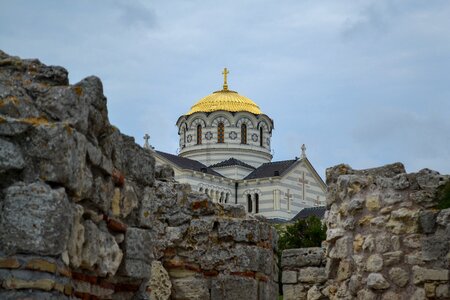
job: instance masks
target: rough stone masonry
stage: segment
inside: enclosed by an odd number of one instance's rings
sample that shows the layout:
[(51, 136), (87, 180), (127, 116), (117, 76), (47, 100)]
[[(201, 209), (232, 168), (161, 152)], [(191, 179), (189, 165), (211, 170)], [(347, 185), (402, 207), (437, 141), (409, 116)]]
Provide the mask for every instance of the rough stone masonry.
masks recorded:
[(0, 51), (0, 299), (277, 299), (276, 233), (268, 224), (246, 214), (243, 207), (235, 205), (223, 205), (212, 203), (206, 195), (192, 192), (188, 186), (174, 182), (172, 170), (165, 167), (156, 169), (151, 152), (138, 146), (131, 137), (122, 134), (108, 122), (106, 99), (103, 94), (101, 81), (95, 77), (89, 77), (73, 85), (68, 83), (68, 73), (64, 68), (44, 65), (37, 60), (23, 60)]

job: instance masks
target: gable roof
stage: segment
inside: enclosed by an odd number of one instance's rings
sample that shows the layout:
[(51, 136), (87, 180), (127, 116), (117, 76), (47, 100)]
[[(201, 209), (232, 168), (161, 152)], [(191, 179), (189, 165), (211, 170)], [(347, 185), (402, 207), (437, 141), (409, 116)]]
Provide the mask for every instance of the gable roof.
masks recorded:
[(324, 206), (319, 206), (321, 207), (311, 207), (302, 209), (298, 214), (291, 219), (291, 221), (295, 221), (301, 219), (305, 219), (309, 217), (310, 216), (315, 216), (319, 218), (319, 219), (323, 219), (326, 209)]
[(195, 160), (190, 159), (171, 154), (155, 150), (156, 154), (164, 158), (172, 163), (182, 169), (187, 169), (204, 173), (220, 177), (224, 177), (222, 175), (203, 164)]
[(228, 159), (223, 161), (209, 166), (209, 168), (215, 168), (231, 166), (240, 166), (254, 170), (255, 170), (255, 167), (252, 166), (239, 160), (232, 157), (233, 158)]
[(282, 176), (284, 172), (290, 168), (297, 160), (286, 160), (284, 161), (272, 162), (263, 164), (252, 172), (247, 176), (243, 179), (253, 179), (271, 177), (278, 176)]

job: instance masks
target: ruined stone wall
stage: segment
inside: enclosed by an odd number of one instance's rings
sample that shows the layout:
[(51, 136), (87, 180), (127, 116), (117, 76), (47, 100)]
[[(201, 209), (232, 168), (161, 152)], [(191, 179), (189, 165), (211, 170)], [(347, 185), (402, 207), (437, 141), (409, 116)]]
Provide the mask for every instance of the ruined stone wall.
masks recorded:
[(164, 167), (154, 171), (154, 159), (150, 151), (140, 148), (132, 138), (122, 134), (108, 122), (106, 102), (100, 80), (95, 77), (89, 77), (74, 85), (69, 85), (67, 71), (60, 67), (45, 66), (37, 60), (22, 60), (0, 51), (0, 299), (141, 299), (277, 299), (277, 275), (275, 250), (277, 234), (269, 225), (245, 214), (242, 206), (214, 204), (203, 194), (191, 192), (189, 186), (178, 184), (173, 179), (173, 170)]
[(327, 237), (327, 287), (321, 292), (332, 299), (449, 299), (450, 235), (450, 209), (437, 210), (436, 188), (448, 181), (448, 177), (427, 169), (415, 173), (407, 174), (400, 163), (373, 169), (357, 171), (346, 165), (339, 165), (327, 170), (328, 198), (327, 196), (328, 214), (326, 222), (328, 228)]
[(325, 269), (326, 261), (324, 249), (319, 247), (313, 247), (311, 248), (289, 249), (283, 251), (281, 259), (283, 294), (283, 300), (295, 300), (318, 299), (322, 296), (320, 291), (324, 288), (324, 285), (327, 280)]

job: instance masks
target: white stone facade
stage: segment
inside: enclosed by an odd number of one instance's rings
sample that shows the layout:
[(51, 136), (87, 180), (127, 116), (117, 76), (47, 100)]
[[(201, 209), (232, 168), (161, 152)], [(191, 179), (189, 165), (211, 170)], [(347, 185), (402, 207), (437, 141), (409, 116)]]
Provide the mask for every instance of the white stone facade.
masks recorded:
[[(270, 162), (272, 158), (271, 151), (271, 138), (273, 126), (273, 121), (267, 116), (263, 114), (256, 116), (247, 112), (241, 112), (233, 113), (225, 111), (217, 111), (219, 112), (207, 113), (200, 112), (190, 115), (180, 117), (177, 122), (179, 138), (180, 151), (178, 155), (188, 158), (199, 161), (208, 166), (221, 162), (231, 157), (233, 157), (255, 167), (257, 167), (266, 162)], [(219, 142), (219, 125), (223, 123), (223, 141)], [(242, 135), (246, 132), (246, 136)]]

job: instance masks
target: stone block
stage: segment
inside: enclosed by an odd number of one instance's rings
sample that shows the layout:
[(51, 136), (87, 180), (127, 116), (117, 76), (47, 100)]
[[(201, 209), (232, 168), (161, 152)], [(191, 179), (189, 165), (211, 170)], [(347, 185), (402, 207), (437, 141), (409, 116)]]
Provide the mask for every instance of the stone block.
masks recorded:
[(422, 233), (426, 233), (427, 234), (432, 233), (435, 231), (436, 225), (436, 212), (431, 210), (420, 211), (419, 217), (420, 229)]
[(278, 292), (279, 288), (277, 283), (270, 281), (264, 282), (266, 281), (259, 281), (258, 286), (258, 293), (259, 295), (258, 300), (270, 300), (277, 299), (278, 297)]
[(401, 261), (403, 254), (403, 252), (401, 251), (394, 251), (392, 252), (388, 252), (383, 254), (383, 264), (386, 266), (390, 266), (398, 263)]
[(436, 297), (437, 297), (440, 299), (446, 299), (450, 297), (450, 284), (448, 283), (446, 284), (441, 284), (437, 285), (435, 293), (436, 293)]
[(0, 269), (16, 269), (20, 267), (20, 263), (16, 257), (1, 257), (0, 260)]
[(386, 227), (396, 234), (401, 234), (416, 233), (418, 230), (418, 225), (419, 211), (405, 208), (401, 208), (396, 210), (391, 213), (391, 217), (387, 223)]
[(81, 259), (81, 267), (96, 272), (99, 276), (114, 275), (118, 269), (121, 263), (123, 255), (122, 251), (119, 247), (114, 237), (108, 232), (99, 229), (96, 224), (89, 220), (86, 220), (83, 225), (85, 229), (85, 235)]
[(298, 272), (294, 271), (287, 270), (282, 272), (282, 283), (285, 284), (293, 284), (297, 283), (297, 273)]
[(151, 265), (151, 272), (150, 279), (148, 285), (151, 291), (150, 294), (150, 299), (157, 299), (166, 300), (170, 298), (171, 292), (172, 284), (170, 280), (169, 275), (165, 268), (163, 266), (161, 262), (157, 261), (153, 261)]
[(325, 274), (325, 268), (317, 267), (307, 267), (299, 270), (298, 275), (298, 281), (308, 283), (321, 283), (326, 282), (327, 278)]
[(450, 224), (450, 208), (448, 208), (440, 211), (436, 218), (436, 223), (440, 225), (445, 227), (446, 226), (449, 224)]
[(209, 300), (209, 291), (207, 279), (191, 277), (186, 278), (172, 279), (172, 294), (171, 296), (173, 300), (180, 299), (190, 299)]
[(422, 258), (424, 261), (428, 261), (441, 260), (446, 257), (447, 254), (450, 250), (450, 230), (448, 233), (444, 231), (440, 231), (432, 235), (427, 236), (423, 237), (421, 245), (422, 254)]
[(382, 295), (381, 300), (399, 300), (403, 299), (401, 295), (392, 291), (388, 291)]
[(404, 287), (407, 283), (409, 280), (409, 273), (403, 269), (399, 267), (395, 267), (390, 270), (389, 271), (389, 276), (393, 283), (400, 287)]
[(434, 298), (435, 297), (436, 285), (437, 284), (431, 283), (426, 283), (424, 284), (424, 288), (426, 296), (426, 297), (430, 298)]
[(367, 277), (367, 286), (372, 289), (379, 290), (383, 290), (389, 288), (390, 286), (389, 282), (385, 279), (383, 275), (379, 273), (370, 273)]
[(348, 259), (344, 259), (340, 261), (338, 269), (336, 279), (339, 281), (343, 281), (349, 278), (352, 274), (353, 269), (352, 266), (351, 261)]
[(349, 255), (350, 255), (352, 248), (352, 243), (353, 241), (351, 237), (347, 236), (348, 237), (343, 237), (337, 240), (335, 244), (331, 249), (329, 253), (329, 257), (334, 258), (345, 258)]
[(377, 298), (377, 293), (376, 295), (373, 291), (366, 289), (361, 289), (357, 294), (357, 299), (360, 300), (376, 300)]
[(413, 274), (413, 281), (415, 285), (428, 281), (448, 281), (449, 279), (449, 270), (447, 269), (430, 269), (417, 266), (413, 266), (412, 268)]
[(307, 298), (307, 290), (306, 290), (304, 285), (302, 284), (294, 284), (296, 285), (289, 284), (285, 284), (287, 285), (283, 285), (283, 300), (306, 300)]
[(255, 243), (260, 241), (260, 227), (259, 221), (255, 220), (241, 220), (237, 219), (233, 220), (219, 220), (218, 234), (219, 238), (231, 238), (237, 242), (253, 242)]
[(27, 184), (19, 183), (6, 189), (2, 208), (0, 212), (0, 247), (7, 253), (28, 252), (44, 255), (59, 255), (65, 250), (69, 236), (71, 226), (61, 226), (61, 224), (67, 224), (67, 220), (72, 220), (72, 213), (70, 204), (63, 188), (54, 190), (46, 184), (37, 181), (37, 183)]
[(22, 154), (19, 148), (12, 143), (4, 139), (0, 139), (0, 174), (5, 172), (9, 170), (19, 170), (25, 168), (25, 162), (23, 158)]
[(2, 284), (2, 287), (6, 289), (35, 289), (48, 291), (52, 290), (55, 284), (54, 280), (48, 279), (28, 280), (24, 280), (16, 278), (9, 278), (5, 280), (4, 280)]
[(381, 271), (382, 268), (383, 270), (383, 257), (379, 254), (374, 254), (368, 257), (366, 265), (366, 270), (369, 272), (376, 272)]
[(121, 264), (120, 268), (118, 272), (121, 275), (137, 279), (149, 278), (151, 274), (151, 265), (148, 261), (138, 260), (139, 259), (124, 258)]
[(308, 290), (307, 295), (307, 300), (318, 300), (324, 297), (320, 290), (316, 285), (314, 285)]
[[(253, 278), (237, 276), (220, 276), (213, 279), (211, 285), (211, 299), (250, 299), (248, 300), (258, 299), (258, 282)], [(210, 299), (208, 293), (208, 299)]]
[(292, 267), (292, 268), (308, 266), (318, 266), (322, 265), (325, 253), (323, 248), (317, 247), (312, 247), (310, 248), (289, 249), (283, 251), (281, 261), (281, 265), (284, 269), (284, 267)]
[(381, 206), (380, 203), (380, 196), (377, 194), (373, 194), (375, 195), (370, 195), (366, 197), (366, 206), (369, 211), (375, 211), (379, 210)]
[(29, 269), (34, 270), (51, 273), (55, 273), (57, 268), (56, 264), (52, 262), (47, 261), (42, 259), (31, 259), (26, 263), (25, 268)]
[(143, 261), (149, 263), (155, 259), (154, 252), (154, 246), (155, 238), (151, 231), (134, 227), (128, 227), (125, 236), (124, 246), (124, 250), (125, 258), (130, 259)]

